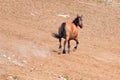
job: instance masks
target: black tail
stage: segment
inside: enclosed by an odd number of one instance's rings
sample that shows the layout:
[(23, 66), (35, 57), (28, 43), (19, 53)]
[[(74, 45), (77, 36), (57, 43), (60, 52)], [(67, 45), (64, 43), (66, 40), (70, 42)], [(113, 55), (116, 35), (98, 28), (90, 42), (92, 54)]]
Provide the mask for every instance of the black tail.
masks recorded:
[(58, 39), (59, 39), (65, 36), (65, 34), (63, 33), (59, 34), (55, 33), (53, 33), (52, 36)]
[(58, 39), (61, 38), (62, 38), (59, 34), (55, 33), (53, 33), (52, 36)]
[(54, 37), (58, 39), (59, 39), (65, 36), (66, 34), (65, 27), (66, 23), (62, 23), (61, 28), (60, 26), (61, 32), (59, 34), (55, 33), (52, 34), (53, 36)]

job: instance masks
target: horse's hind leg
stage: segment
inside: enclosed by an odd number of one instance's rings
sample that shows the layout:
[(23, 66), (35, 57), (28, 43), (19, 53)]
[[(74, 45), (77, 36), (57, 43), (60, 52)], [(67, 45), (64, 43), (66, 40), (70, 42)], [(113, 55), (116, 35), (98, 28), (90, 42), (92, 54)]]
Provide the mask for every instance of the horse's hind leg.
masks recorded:
[(66, 51), (66, 43), (68, 42), (69, 38), (68, 36), (67, 36), (64, 42), (64, 47), (63, 52), (65, 55)]
[(60, 50), (62, 48), (61, 41), (63, 39), (59, 38), (59, 44), (60, 42), (59, 47)]
[(68, 42), (68, 53), (70, 53), (70, 39)]
[(76, 43), (76, 47), (75, 45), (74, 49), (77, 49), (79, 43), (78, 39), (75, 39)]
[(66, 51), (66, 41), (67, 43), (66, 39), (64, 42), (64, 47), (63, 52), (65, 55)]

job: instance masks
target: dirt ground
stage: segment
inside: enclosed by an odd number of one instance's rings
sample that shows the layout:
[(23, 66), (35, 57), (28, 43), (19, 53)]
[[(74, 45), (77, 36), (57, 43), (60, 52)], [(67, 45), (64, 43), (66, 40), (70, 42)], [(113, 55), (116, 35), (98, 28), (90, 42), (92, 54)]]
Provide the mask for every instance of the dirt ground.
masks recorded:
[[(0, 80), (120, 80), (120, 5), (119, 0), (0, 0)], [(71, 54), (58, 54), (59, 52), (58, 46), (59, 44), (58, 40), (52, 37), (52, 33), (57, 32), (58, 28), (62, 22), (71, 21), (75, 18), (77, 14), (83, 15), (83, 19), (84, 25), (83, 29), (79, 29), (79, 41), (80, 43), (78, 49), (74, 53), (72, 50)], [(71, 41), (71, 51), (75, 45), (75, 41)]]

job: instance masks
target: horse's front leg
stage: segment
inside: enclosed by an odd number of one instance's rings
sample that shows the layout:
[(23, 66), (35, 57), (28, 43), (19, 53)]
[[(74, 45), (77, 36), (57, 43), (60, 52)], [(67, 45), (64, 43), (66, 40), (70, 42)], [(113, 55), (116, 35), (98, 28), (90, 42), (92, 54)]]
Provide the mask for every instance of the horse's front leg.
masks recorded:
[(70, 53), (70, 40), (68, 40), (68, 53)]
[(76, 43), (76, 46), (73, 48), (76, 50), (78, 46), (79, 42), (78, 39), (75, 39)]

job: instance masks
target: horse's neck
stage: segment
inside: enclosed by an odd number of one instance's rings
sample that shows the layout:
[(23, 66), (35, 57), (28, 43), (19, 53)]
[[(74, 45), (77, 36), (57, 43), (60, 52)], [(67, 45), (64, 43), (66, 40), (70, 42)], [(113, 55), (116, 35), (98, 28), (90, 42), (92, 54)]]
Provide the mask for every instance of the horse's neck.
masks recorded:
[(76, 18), (72, 23), (77, 27), (78, 26), (78, 22)]

